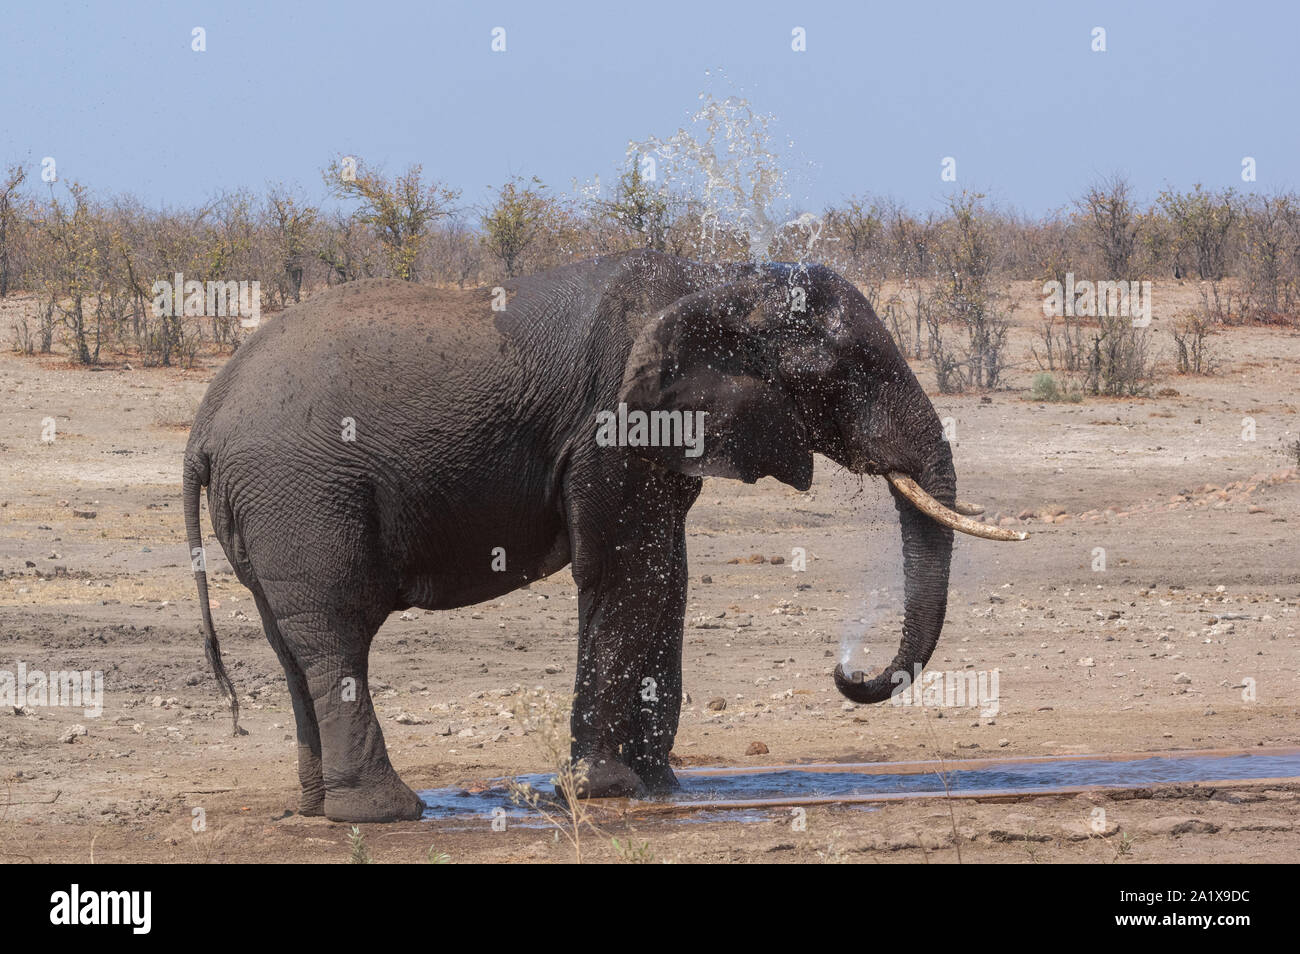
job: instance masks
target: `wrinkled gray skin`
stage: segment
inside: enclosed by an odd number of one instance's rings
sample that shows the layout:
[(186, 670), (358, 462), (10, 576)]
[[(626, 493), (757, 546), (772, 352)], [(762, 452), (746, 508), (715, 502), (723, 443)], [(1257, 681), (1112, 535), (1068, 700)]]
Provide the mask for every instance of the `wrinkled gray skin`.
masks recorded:
[[(353, 282), (292, 308), (257, 332), (215, 377), (197, 415), (186, 452), (184, 486), (190, 547), (199, 548), (199, 488), (206, 485), (214, 530), (240, 581), (251, 590), (287, 677), (297, 723), (303, 813), (356, 822), (419, 818), (422, 804), (391, 767), (366, 683), (370, 641), (391, 612), (410, 607), (446, 609), (492, 599), (571, 564), (580, 595), (572, 755), (588, 761), (591, 796), (659, 793), (677, 785), (667, 761), (678, 725), (687, 570), (684, 522), (706, 474), (754, 481), (769, 474), (801, 490), (810, 486), (814, 451), (858, 474), (907, 473), (942, 504), (953, 506), (956, 476), (937, 414), (866, 300), (845, 280), (824, 267), (777, 264), (708, 266), (648, 251), (594, 259), (506, 284), (508, 306), (495, 312), (491, 290), (453, 291), (383, 279)], [(904, 630), (896, 659), (873, 680), (836, 683), (855, 702), (878, 702), (931, 656), (943, 624), (953, 534), (922, 515), (891, 487), (900, 516), (906, 584)], [(633, 409), (707, 411), (703, 455), (691, 459), (681, 447), (603, 447), (596, 444), (596, 414), (624, 401)], [(229, 688), (207, 608), (206, 577), (197, 572), (210, 658), (224, 687)], [(493, 549), (505, 550), (506, 571), (493, 570)], [(343, 439), (348, 418), (355, 422), (355, 440)]]

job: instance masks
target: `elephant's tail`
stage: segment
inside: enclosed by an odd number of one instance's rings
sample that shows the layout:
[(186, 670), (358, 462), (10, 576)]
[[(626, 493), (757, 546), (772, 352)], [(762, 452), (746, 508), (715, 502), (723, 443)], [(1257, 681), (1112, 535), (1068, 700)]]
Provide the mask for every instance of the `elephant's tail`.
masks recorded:
[(183, 501), (187, 538), (191, 562), (197, 584), (200, 608), (205, 635), (205, 652), (223, 697), (230, 700), (233, 733), (237, 735), (239, 731), (238, 724), (239, 706), (233, 683), (224, 667), (209, 604), (205, 553), (202, 543), (200, 523), (200, 489), (209, 483), (209, 468), (207, 456), (200, 453), (197, 457), (187, 455), (183, 474)]

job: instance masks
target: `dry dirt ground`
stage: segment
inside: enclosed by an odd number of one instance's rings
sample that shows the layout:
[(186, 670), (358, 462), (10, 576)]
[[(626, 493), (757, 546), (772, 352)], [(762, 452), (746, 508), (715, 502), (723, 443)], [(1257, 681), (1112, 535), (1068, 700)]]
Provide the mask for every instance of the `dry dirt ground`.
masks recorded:
[[(1019, 285), (1008, 389), (935, 400), (941, 416), (952, 418), (961, 495), (1032, 531), (1030, 541), (1009, 545), (958, 537), (947, 625), (931, 669), (1000, 671), (999, 711), (844, 705), (829, 677), (843, 644), (880, 666), (897, 646), (901, 584), (896, 524), (887, 492), (820, 461), (812, 492), (801, 494), (769, 479), (752, 486), (709, 479), (690, 519), (690, 589), (684, 663), (688, 699), (674, 753), (687, 765), (745, 765), (816, 761), (887, 761), (1294, 745), (1300, 742), (1300, 541), (1300, 480), (1284, 449), (1300, 431), (1300, 333), (1284, 328), (1234, 328), (1211, 340), (1224, 367), (1208, 378), (1170, 375), (1172, 315), (1197, 297), (1194, 283), (1157, 284), (1153, 339), (1164, 368), (1150, 398), (1047, 404), (1027, 400), (1038, 302), (1033, 285)], [(206, 356), (198, 369), (75, 370), (61, 357), (1, 356), (0, 369), (0, 669), (103, 671), (104, 713), (38, 706), (0, 711), (0, 857), (8, 861), (347, 861), (349, 826), (298, 816), (293, 718), (282, 674), (257, 622), (254, 607), (207, 533), (217, 629), (243, 703), (244, 734), (235, 738), (205, 663), (179, 499), (179, 463), (191, 415), (223, 357)], [(1294, 861), (1300, 858), (1300, 788), (1283, 782), (1228, 790), (1204, 786), (1013, 800), (902, 800), (873, 809), (813, 807), (801, 832), (783, 808), (750, 821), (629, 818), (608, 810), (584, 840), (584, 861), (617, 860), (610, 837), (639, 844), (657, 861), (1053, 862)], [(546, 769), (536, 734), (522, 732), (515, 708), (570, 692), (576, 650), (574, 585), (567, 571), (497, 601), (452, 612), (394, 614), (374, 642), (373, 689), (394, 764), (417, 790)], [(363, 826), (375, 861), (425, 862), (431, 847), (457, 861), (571, 861), (572, 847), (549, 828), (491, 828), (486, 821)], [(1099, 835), (1088, 824), (1099, 805), (1108, 823)], [(795, 547), (807, 551), (806, 572), (789, 564)], [(0, 329), (25, 302), (4, 303)], [(45, 418), (54, 418), (55, 440), (42, 441)], [(1243, 440), (1243, 418), (1254, 419), (1254, 440)]]

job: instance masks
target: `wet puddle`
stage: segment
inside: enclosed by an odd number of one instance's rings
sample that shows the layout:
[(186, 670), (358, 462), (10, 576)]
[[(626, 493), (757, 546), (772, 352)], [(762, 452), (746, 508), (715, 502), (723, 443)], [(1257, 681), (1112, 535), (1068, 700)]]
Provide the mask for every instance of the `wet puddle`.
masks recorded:
[[(826, 803), (866, 803), (904, 798), (955, 796), (964, 797), (1065, 793), (1096, 788), (1138, 788), (1167, 783), (1195, 783), (1300, 778), (1300, 748), (1147, 754), (1078, 756), (926, 762), (792, 765), (757, 767), (688, 768), (676, 770), (682, 789), (668, 798), (647, 800), (604, 800), (599, 804), (634, 814), (687, 813), (698, 821), (757, 821), (765, 817), (761, 809), (790, 805)], [(537, 813), (512, 803), (501, 779), (473, 789), (445, 788), (420, 792), (426, 806), (425, 818), (448, 819), (506, 815), (516, 823), (542, 822)], [(519, 776), (544, 795), (554, 795), (549, 775)]]

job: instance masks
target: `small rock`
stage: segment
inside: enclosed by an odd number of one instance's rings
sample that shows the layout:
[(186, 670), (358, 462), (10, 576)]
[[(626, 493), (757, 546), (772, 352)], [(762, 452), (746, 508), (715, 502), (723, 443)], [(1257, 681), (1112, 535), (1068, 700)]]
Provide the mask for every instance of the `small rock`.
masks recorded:
[(72, 726), (63, 733), (60, 737), (60, 741), (66, 743), (72, 743), (75, 738), (88, 735), (88, 731), (84, 725), (77, 724)]
[(746, 755), (752, 756), (769, 754), (769, 749), (762, 741), (755, 741), (750, 744), (746, 751)]
[(1188, 685), (1192, 683), (1192, 679), (1187, 673), (1178, 673), (1174, 679), (1174, 683), (1180, 685)]
[(1191, 833), (1202, 834), (1212, 834), (1218, 832), (1220, 826), (1207, 820), (1190, 816), (1163, 816), (1152, 821), (1143, 826), (1147, 832), (1151, 834), (1172, 836)]
[(396, 716), (395, 720), (398, 724), (405, 725), (421, 725), (428, 724), (428, 720), (419, 717), (403, 711)]
[(1095, 821), (1091, 817), (1086, 820), (1068, 820), (1062, 823), (1062, 828), (1069, 841), (1080, 841), (1096, 837), (1108, 837), (1118, 832), (1118, 824), (1111, 819), (1098, 817)]
[(711, 710), (720, 712), (725, 710), (727, 706), (727, 700), (723, 697), (717, 697), (710, 700), (707, 704), (707, 708)]

